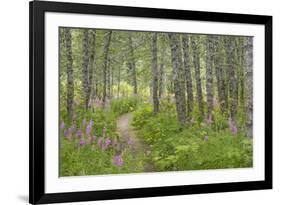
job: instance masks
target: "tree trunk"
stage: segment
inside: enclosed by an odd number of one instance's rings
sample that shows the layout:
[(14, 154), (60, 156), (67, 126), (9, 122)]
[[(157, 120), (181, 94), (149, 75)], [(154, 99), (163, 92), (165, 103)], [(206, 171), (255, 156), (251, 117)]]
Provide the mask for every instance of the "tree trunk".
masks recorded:
[(227, 37), (226, 39), (227, 59), (229, 78), (229, 90), (230, 110), (230, 118), (234, 127), (235, 126), (237, 127), (236, 117), (237, 111), (238, 97), (238, 93), (237, 84), (238, 86), (237, 79), (237, 72), (235, 58), (235, 39), (232, 37)]
[(237, 53), (239, 67), (238, 72), (238, 82), (239, 102), (240, 106), (244, 109), (245, 103), (245, 66), (245, 54), (244, 41), (244, 37), (240, 37), (237, 41), (236, 53)]
[(83, 56), (82, 57), (83, 59), (82, 63), (83, 81), (84, 101), (85, 109), (88, 109), (89, 99), (89, 95), (90, 91), (89, 86), (89, 38), (88, 31), (89, 30), (85, 29), (83, 31), (83, 38), (82, 47), (83, 45), (82, 52)]
[(89, 90), (90, 88), (89, 96), (90, 94), (89, 98), (94, 99), (96, 96), (96, 90), (95, 85), (96, 87), (96, 81), (95, 83), (97, 76), (95, 75), (97, 75), (95, 66), (95, 62), (96, 46), (96, 32), (93, 28), (93, 30), (90, 30), (90, 58), (89, 75)]
[(215, 53), (214, 59), (215, 71), (217, 86), (217, 90), (220, 107), (221, 112), (224, 113), (226, 112), (228, 105), (228, 101), (226, 91), (226, 87), (225, 78), (223, 70), (223, 55), (224, 57), (222, 42), (223, 37), (214, 36), (214, 55)]
[(118, 66), (118, 79), (117, 92), (117, 97), (119, 100), (120, 94), (120, 88), (121, 74), (121, 66)]
[(103, 55), (104, 59), (103, 60), (103, 96), (102, 100), (103, 106), (104, 107), (106, 103), (107, 91), (107, 81), (108, 59), (109, 48), (111, 39), (112, 31), (108, 31), (110, 32), (105, 33), (104, 38), (104, 42)]
[(189, 45), (189, 37), (186, 35), (182, 35), (183, 54), (184, 58), (184, 70), (186, 86), (187, 98), (187, 114), (188, 118), (190, 118), (193, 110), (193, 89), (191, 73), (190, 62)]
[(207, 112), (207, 116), (208, 120), (210, 120), (214, 117), (212, 116), (213, 106), (213, 74), (214, 56), (214, 45), (213, 36), (209, 35), (207, 36), (206, 49), (207, 53), (206, 60), (206, 83), (207, 101), (207, 108), (208, 108)]
[(153, 113), (156, 114), (159, 112), (159, 107), (158, 90), (158, 76), (157, 59), (157, 33), (153, 33), (152, 36), (152, 86), (153, 104)]
[(111, 75), (112, 69), (111, 62), (108, 58), (108, 64), (107, 68), (108, 66), (107, 72), (108, 70), (107, 75), (107, 95), (108, 99), (111, 99)]
[(253, 136), (253, 37), (247, 37), (245, 41), (245, 46), (246, 68), (245, 82), (247, 90), (246, 105), (247, 116), (246, 121), (246, 136), (252, 138)]
[(74, 88), (73, 67), (72, 48), (72, 37), (71, 32), (69, 28), (65, 28), (65, 42), (66, 50), (67, 66), (67, 112), (69, 121), (71, 118), (72, 120), (73, 112), (73, 106), (74, 92)]
[(201, 120), (204, 118), (204, 112), (203, 99), (201, 83), (200, 70), (200, 60), (198, 46), (197, 47), (198, 40), (196, 36), (191, 36), (192, 47), (193, 55), (193, 60), (195, 72), (196, 88), (197, 92), (197, 96), (198, 104)]
[(135, 64), (134, 53), (132, 37), (132, 33), (130, 31), (129, 33), (129, 51), (130, 55), (129, 58), (130, 62), (129, 64), (132, 76), (132, 80), (133, 84), (132, 82), (134, 89), (134, 94), (137, 95), (137, 81), (136, 68)]
[(161, 49), (160, 59), (159, 72), (159, 99), (161, 99), (165, 94), (165, 61), (164, 63), (165, 55), (165, 46), (163, 45)]
[(184, 88), (183, 67), (181, 59), (182, 54), (181, 53), (179, 37), (177, 34), (173, 34), (172, 33), (168, 34), (170, 40), (171, 54), (172, 59), (173, 75), (173, 84), (175, 96), (177, 115), (178, 120), (181, 124), (185, 124), (186, 120), (186, 102)]

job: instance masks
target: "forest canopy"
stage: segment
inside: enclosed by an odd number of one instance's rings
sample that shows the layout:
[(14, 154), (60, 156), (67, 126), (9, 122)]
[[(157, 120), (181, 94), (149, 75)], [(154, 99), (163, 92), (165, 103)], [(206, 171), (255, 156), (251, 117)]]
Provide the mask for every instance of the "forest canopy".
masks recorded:
[(59, 28), (60, 87), (60, 176), (105, 174), (208, 169), (252, 167), (253, 88), (253, 37), (199, 34), (127, 31), (80, 28)]

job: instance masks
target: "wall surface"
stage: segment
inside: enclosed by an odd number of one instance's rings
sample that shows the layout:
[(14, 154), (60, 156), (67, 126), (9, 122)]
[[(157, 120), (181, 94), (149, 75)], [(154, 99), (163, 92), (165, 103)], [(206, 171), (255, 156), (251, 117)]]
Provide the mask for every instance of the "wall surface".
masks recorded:
[[(28, 47), (29, 43), (28, 32), (28, 0), (15, 0), (13, 1), (1, 1), (0, 12), (1, 17), (0, 46), (1, 65), (0, 72), (0, 135), (1, 139), (0, 148), (0, 204), (26, 204), (28, 199), (28, 94)], [(225, 193), (153, 198), (93, 202), (79, 203), (80, 204), (111, 204), (115, 205), (148, 204), (206, 204), (210, 205), (265, 204), (280, 204), (281, 199), (280, 190), (281, 186), (280, 175), (281, 172), (280, 167), (280, 134), (281, 128), (280, 124), (281, 116), (281, 92), (277, 90), (281, 87), (280, 55), (281, 51), (280, 37), (281, 35), (281, 15), (279, 2), (276, 0), (257, 1), (243, 0), (234, 0), (230, 1), (222, 0), (197, 0), (193, 1), (181, 0), (156, 0), (152, 1), (146, 0), (71, 0), (74, 2), (81, 2), (101, 4), (164, 8), (209, 11), (273, 15), (273, 29), (274, 33), (273, 40), (274, 44), (273, 57), (274, 77), (273, 75), (274, 97), (274, 190)]]

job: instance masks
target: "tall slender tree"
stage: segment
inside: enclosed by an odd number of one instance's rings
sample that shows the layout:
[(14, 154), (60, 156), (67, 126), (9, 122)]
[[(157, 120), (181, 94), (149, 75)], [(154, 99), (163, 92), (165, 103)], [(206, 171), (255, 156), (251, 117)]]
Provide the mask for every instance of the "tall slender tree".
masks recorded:
[(152, 36), (152, 68), (151, 66), (152, 74), (152, 88), (153, 106), (153, 113), (156, 114), (159, 112), (159, 107), (158, 90), (158, 76), (157, 59), (157, 33), (153, 33)]
[(246, 105), (246, 111), (247, 115), (246, 122), (246, 135), (250, 138), (254, 137), (253, 136), (253, 90), (253, 37), (246, 37), (245, 43), (245, 47), (246, 67), (246, 75), (245, 82), (247, 90)]
[(217, 86), (217, 90), (220, 107), (221, 112), (224, 113), (227, 111), (228, 104), (228, 100), (226, 90), (226, 85), (224, 71), (224, 60), (223, 55), (224, 57), (223, 46), (223, 42), (222, 44), (223, 37), (221, 36), (214, 36), (214, 59), (215, 71)]
[(90, 90), (88, 94), (89, 94), (89, 98), (94, 99), (96, 96), (96, 86), (95, 82), (97, 77), (97, 74), (96, 69), (97, 71), (95, 64), (96, 46), (96, 33), (95, 29), (91, 29), (89, 32), (90, 36), (90, 51), (89, 68), (89, 88)]
[(72, 47), (72, 36), (71, 31), (69, 28), (65, 28), (64, 31), (65, 37), (66, 55), (67, 61), (66, 65), (67, 71), (66, 70), (67, 76), (67, 107), (68, 119), (72, 119), (73, 113), (73, 108), (74, 90), (74, 85), (73, 70), (73, 66)]
[(131, 72), (132, 78), (132, 82), (134, 89), (134, 93), (136, 96), (137, 92), (137, 81), (136, 68), (134, 54), (133, 41), (132, 36), (132, 32), (130, 32), (128, 33), (129, 45), (129, 67)]
[(190, 55), (189, 51), (190, 47), (189, 37), (186, 35), (182, 35), (182, 39), (184, 62), (184, 70), (186, 87), (187, 97), (187, 115), (189, 119), (193, 110), (193, 89), (191, 73), (190, 59)]
[(192, 49), (193, 55), (193, 61), (195, 72), (196, 87), (197, 93), (197, 98), (200, 115), (201, 119), (205, 118), (204, 117), (204, 113), (203, 98), (201, 82), (200, 71), (200, 56), (198, 46), (198, 36), (191, 36)]
[(89, 36), (88, 29), (83, 29), (82, 49), (83, 54), (82, 56), (83, 60), (82, 61), (83, 79), (83, 83), (84, 99), (85, 100), (84, 104), (86, 109), (88, 109), (90, 89), (89, 88)]
[(102, 99), (103, 105), (104, 107), (106, 103), (107, 91), (107, 79), (108, 65), (108, 61), (109, 49), (111, 38), (112, 32), (110, 29), (110, 31), (105, 33), (104, 36), (103, 56), (103, 92)]
[(244, 108), (245, 98), (245, 54), (244, 41), (244, 37), (239, 37), (236, 41), (236, 53), (238, 60), (238, 74), (237, 72), (238, 79), (238, 89), (239, 103), (242, 108)]
[(169, 33), (168, 35), (170, 40), (171, 54), (172, 58), (173, 76), (175, 99), (176, 103), (177, 115), (178, 120), (181, 124), (185, 124), (186, 120), (186, 102), (184, 88), (183, 67), (181, 59), (182, 53), (181, 54), (180, 41), (179, 37), (177, 34)]
[(229, 90), (230, 110), (230, 119), (232, 122), (233, 126), (237, 126), (236, 121), (237, 108), (238, 100), (238, 91), (237, 87), (238, 83), (237, 78), (237, 69), (236, 67), (237, 65), (235, 61), (235, 41), (234, 37), (226, 37), (225, 40), (226, 42), (227, 58), (228, 73), (229, 79)]
[(207, 116), (209, 121), (213, 118), (212, 114), (213, 108), (213, 101), (214, 103), (213, 96), (213, 78), (214, 52), (214, 44), (213, 37), (212, 35), (208, 35), (206, 38), (206, 49), (207, 53), (206, 58), (206, 82), (207, 100), (207, 108), (208, 108), (207, 112)]
[[(162, 45), (160, 55), (159, 73), (159, 99), (161, 99), (165, 94), (165, 52), (166, 48), (165, 50), (165, 45), (163, 45), (164, 43), (162, 42)], [(163, 39), (162, 40), (163, 42)]]

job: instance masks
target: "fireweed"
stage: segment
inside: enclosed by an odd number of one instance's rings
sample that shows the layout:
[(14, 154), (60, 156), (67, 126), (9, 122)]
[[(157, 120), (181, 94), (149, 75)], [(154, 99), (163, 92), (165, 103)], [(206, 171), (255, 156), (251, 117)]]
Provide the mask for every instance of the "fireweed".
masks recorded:
[(123, 166), (123, 160), (121, 154), (117, 155), (115, 155), (113, 159), (113, 163), (117, 166), (119, 166), (117, 167)]

